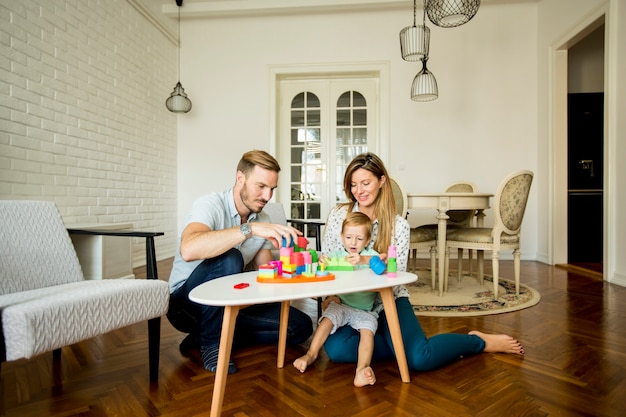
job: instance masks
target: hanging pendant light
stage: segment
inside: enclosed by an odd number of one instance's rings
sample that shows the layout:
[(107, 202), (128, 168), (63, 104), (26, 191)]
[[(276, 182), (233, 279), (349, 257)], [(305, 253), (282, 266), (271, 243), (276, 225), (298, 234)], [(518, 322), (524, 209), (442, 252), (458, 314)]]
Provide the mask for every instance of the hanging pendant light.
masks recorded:
[(414, 0), (413, 15), (413, 26), (409, 26), (402, 29), (400, 33), (400, 42), (402, 58), (406, 61), (418, 61), (425, 56), (428, 56), (430, 35), (430, 29), (424, 25), (416, 25), (416, 0)]
[(457, 27), (466, 23), (473, 18), (476, 14), (480, 5), (480, 0), (426, 0), (426, 12), (432, 23), (440, 27), (447, 28)]
[[(422, 69), (414, 78), (411, 89), (411, 99), (415, 101), (431, 101), (438, 98), (438, 89), (436, 80), (434, 76), (427, 68), (427, 62), (429, 58), (428, 51), (428, 46), (425, 42), (429, 42), (429, 39), (423, 38), (423, 49), (427, 52), (421, 57)], [(428, 29), (425, 24), (426, 14), (426, 0), (425, 1), (423, 16), (423, 22), (422, 26), (426, 29)]]
[(422, 59), (422, 69), (416, 76), (413, 81), (411, 91), (411, 99), (415, 101), (421, 101), (421, 102), (434, 100), (438, 98), (438, 89), (436, 80), (434, 76), (427, 68), (426, 62), (427, 63), (428, 58), (427, 56)]
[(180, 82), (180, 7), (182, 7), (183, 0), (175, 0), (178, 7), (178, 74), (179, 80), (170, 96), (165, 103), (168, 110), (174, 113), (186, 113), (190, 111), (192, 107), (192, 104)]

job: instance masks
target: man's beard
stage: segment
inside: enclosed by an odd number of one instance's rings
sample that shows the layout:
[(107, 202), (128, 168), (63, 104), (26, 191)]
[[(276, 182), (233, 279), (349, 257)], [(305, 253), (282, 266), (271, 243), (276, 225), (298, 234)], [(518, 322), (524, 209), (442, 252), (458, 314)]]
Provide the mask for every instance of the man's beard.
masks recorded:
[[(240, 198), (245, 207), (252, 213), (258, 213), (262, 211), (263, 207), (258, 208), (253, 205), (256, 201), (257, 200), (249, 201), (249, 197), (244, 186), (242, 190), (240, 192)], [(257, 201), (262, 201), (264, 204), (268, 202), (263, 200), (259, 200)]]

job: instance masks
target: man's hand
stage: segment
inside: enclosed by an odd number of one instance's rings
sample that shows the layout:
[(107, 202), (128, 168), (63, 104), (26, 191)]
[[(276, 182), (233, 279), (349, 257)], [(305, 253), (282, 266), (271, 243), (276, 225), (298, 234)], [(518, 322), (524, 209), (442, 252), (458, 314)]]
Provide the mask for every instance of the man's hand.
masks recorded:
[(251, 222), (250, 224), (252, 237), (253, 236), (261, 237), (271, 242), (277, 249), (281, 247), (283, 237), (289, 243), (292, 239), (295, 243), (298, 237), (302, 236), (302, 232), (290, 226), (270, 223)]

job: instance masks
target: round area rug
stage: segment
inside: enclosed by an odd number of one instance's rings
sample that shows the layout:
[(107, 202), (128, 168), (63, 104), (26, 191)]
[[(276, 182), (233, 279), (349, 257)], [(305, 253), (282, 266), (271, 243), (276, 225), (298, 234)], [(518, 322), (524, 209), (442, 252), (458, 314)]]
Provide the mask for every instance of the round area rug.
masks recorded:
[(406, 286), (410, 293), (410, 300), (416, 315), (420, 316), (471, 316), (497, 314), (520, 310), (536, 305), (540, 300), (540, 294), (532, 288), (521, 283), (519, 297), (515, 293), (515, 284), (514, 280), (499, 278), (498, 300), (493, 300), (493, 280), (491, 276), (485, 276), (482, 287), (477, 277), (463, 276), (459, 283), (455, 272), (451, 272), (448, 283), (448, 290), (440, 298), (438, 289), (433, 291), (430, 280), (430, 271), (417, 271), (418, 282)]

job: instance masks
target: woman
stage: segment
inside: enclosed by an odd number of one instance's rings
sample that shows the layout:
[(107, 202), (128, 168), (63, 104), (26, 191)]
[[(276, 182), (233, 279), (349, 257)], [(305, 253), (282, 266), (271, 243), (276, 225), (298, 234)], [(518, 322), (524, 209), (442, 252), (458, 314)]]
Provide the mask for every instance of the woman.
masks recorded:
[[(349, 202), (338, 206), (331, 211), (326, 225), (326, 229), (322, 244), (322, 252), (327, 253), (340, 249), (342, 244), (340, 239), (341, 225), (348, 211), (359, 211), (369, 216), (374, 225), (372, 238), (369, 247), (380, 253), (384, 258), (388, 250), (388, 246), (392, 244), (397, 248), (397, 271), (406, 271), (409, 249), (410, 228), (408, 222), (396, 213), (396, 206), (387, 171), (381, 159), (373, 153), (365, 153), (355, 157), (347, 168), (344, 178), (344, 189)], [(472, 331), (467, 334), (440, 334), (427, 339), (414, 313), (410, 303), (408, 290), (402, 286), (396, 286), (394, 290), (396, 305), (409, 368), (416, 371), (427, 371), (443, 366), (462, 357), (483, 352), (500, 352), (524, 355), (524, 350), (521, 344), (511, 336), (487, 334), (477, 331)], [(359, 332), (348, 326), (343, 326), (328, 338), (324, 347), (329, 358), (336, 362), (356, 363), (358, 354)], [(376, 311), (380, 313), (378, 330), (375, 336), (373, 360), (391, 359), (395, 357), (386, 318), (382, 307), (382, 303), (378, 302)]]

